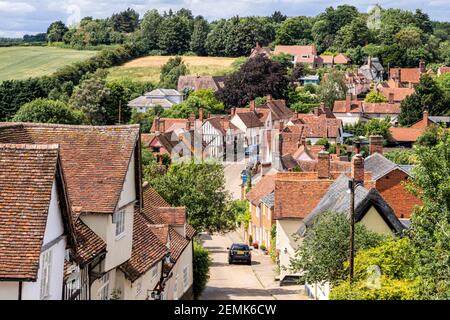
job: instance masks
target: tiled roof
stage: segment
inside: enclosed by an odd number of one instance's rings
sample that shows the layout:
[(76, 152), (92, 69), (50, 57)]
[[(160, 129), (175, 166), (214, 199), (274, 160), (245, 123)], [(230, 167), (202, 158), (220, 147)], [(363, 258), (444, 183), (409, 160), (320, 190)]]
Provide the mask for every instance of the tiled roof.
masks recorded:
[(195, 76), (180, 76), (178, 82), (178, 91), (182, 92), (186, 88), (191, 88), (195, 91), (206, 89), (211, 89), (215, 92), (224, 86), (225, 77), (219, 76)]
[(318, 175), (317, 172), (311, 172), (309, 173), (303, 172), (297, 173), (278, 173), (275, 182), (275, 194), (274, 217), (276, 219), (293, 218), (301, 219), (306, 217), (314, 208), (319, 202), (329, 187), (333, 182), (333, 176), (328, 179), (318, 179)]
[[(304, 220), (305, 225), (308, 226), (312, 225), (318, 216), (326, 212), (331, 212), (344, 214), (349, 220), (350, 216), (350, 194), (348, 193), (349, 177), (344, 174), (342, 174), (329, 188), (315, 208), (311, 212)], [(387, 202), (383, 199), (376, 189), (369, 190), (363, 187), (357, 187), (355, 191), (355, 217), (356, 221), (360, 221), (365, 213), (374, 205), (377, 207), (379, 213), (384, 216), (385, 219), (393, 230), (400, 233), (404, 228), (395, 215), (394, 212)]]
[(268, 207), (272, 209), (273, 209), (275, 200), (275, 196), (274, 192), (273, 192), (268, 195), (262, 198), (261, 202), (263, 203)]
[(261, 178), (258, 183), (255, 184), (252, 188), (246, 195), (246, 199), (248, 199), (252, 204), (257, 205), (258, 205), (262, 198), (274, 191), (275, 181), (276, 175), (274, 174), (270, 174)]
[(265, 107), (269, 109), (271, 111), (272, 115), (272, 120), (288, 120), (295, 114), (292, 110), (287, 107), (285, 100), (269, 100), (271, 101), (267, 101), (263, 108)]
[[(401, 110), (400, 103), (391, 103), (393, 104), (385, 103), (366, 103), (360, 100), (356, 101), (354, 99), (351, 103), (350, 113), (370, 113), (393, 114), (399, 114)], [(346, 113), (346, 100), (339, 100), (335, 101), (333, 111), (335, 113)]]
[(263, 127), (264, 125), (259, 119), (257, 115), (253, 112), (247, 112), (243, 113), (237, 113), (236, 116), (239, 117), (244, 124), (247, 128), (256, 128)]
[(180, 257), (183, 252), (190, 242), (189, 240), (188, 240), (182, 236), (176, 231), (171, 227), (169, 227), (168, 232), (169, 230), (170, 244), (170, 248), (171, 258), (177, 261)]
[(89, 263), (92, 259), (96, 257), (103, 252), (106, 252), (106, 243), (97, 235), (85, 224), (84, 224), (80, 218), (75, 223), (75, 234), (77, 242), (76, 252), (78, 262), (82, 265)]
[(218, 116), (207, 119), (204, 123), (209, 122), (213, 128), (214, 127), (217, 130), (223, 135), (226, 135), (229, 130), (232, 130), (233, 133), (242, 133), (235, 125), (231, 123), (231, 119), (227, 116)]
[(394, 95), (394, 101), (399, 102), (403, 101), (406, 97), (414, 93), (416, 89), (412, 88), (392, 88), (382, 87), (378, 89), (385, 97), (385, 98), (389, 100), (389, 97), (392, 92)]
[(345, 55), (341, 53), (340, 53), (334, 57), (334, 63), (337, 64), (347, 64), (352, 60), (349, 58)]
[[(311, 46), (291, 45), (280, 45), (275, 47), (274, 54), (276, 55), (282, 53), (289, 54), (295, 56), (297, 56), (297, 61), (299, 62), (310, 63), (314, 63), (317, 53), (315, 46)], [(301, 57), (303, 56), (308, 56), (305, 58)]]
[(281, 161), (282, 165), (285, 170), (292, 170), (298, 167), (298, 163), (296, 159), (290, 154), (286, 154), (281, 157)]
[(399, 169), (403, 171), (400, 166), (389, 160), (382, 155), (378, 153), (374, 153), (365, 159), (364, 163), (366, 172), (371, 172), (373, 180), (377, 180), (385, 175), (395, 169)]
[(408, 128), (392, 127), (389, 129), (393, 139), (398, 142), (414, 142), (423, 134), (424, 130), (423, 128)]
[(133, 230), (132, 249), (131, 258), (121, 265), (120, 268), (122, 270), (129, 280), (133, 282), (143, 275), (153, 266), (164, 258), (167, 252), (166, 243), (161, 241), (153, 232), (151, 226), (150, 228), (149, 223), (137, 210), (134, 214)]
[(404, 82), (419, 83), (421, 75), (420, 68), (391, 68), (390, 71), (390, 78), (396, 78), (398, 75), (400, 69), (400, 82)]
[[(16, 143), (23, 140), (25, 134), (33, 144), (58, 144), (60, 148), (60, 156), (66, 179), (68, 195), (72, 206), (81, 208), (81, 212), (98, 213), (113, 213), (118, 202), (132, 154), (138, 141), (140, 129), (139, 125), (121, 126), (82, 126), (24, 123), (17, 126), (14, 134), (9, 129), (8, 143)], [(0, 126), (0, 137), (5, 127)]]
[(0, 145), (0, 279), (21, 279), (27, 281), (36, 280), (39, 264), (39, 260), (45, 232), (53, 184), (55, 178), (58, 159), (58, 145), (10, 145)]

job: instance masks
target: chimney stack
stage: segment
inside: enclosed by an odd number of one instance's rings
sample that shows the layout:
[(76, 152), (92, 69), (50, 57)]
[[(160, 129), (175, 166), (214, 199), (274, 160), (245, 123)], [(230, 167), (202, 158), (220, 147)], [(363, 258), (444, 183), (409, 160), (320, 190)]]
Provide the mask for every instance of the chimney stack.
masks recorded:
[(284, 121), (280, 121), (279, 124), (279, 131), (282, 132), (284, 131)]
[(356, 154), (353, 158), (351, 162), (351, 178), (358, 182), (364, 182), (364, 159), (361, 154)]
[(165, 133), (165, 120), (160, 120), (160, 129), (162, 133)]
[(319, 108), (318, 107), (314, 107), (313, 112), (314, 112), (314, 116), (318, 117), (319, 115)]
[(360, 154), (361, 150), (361, 143), (358, 139), (358, 141), (355, 141), (353, 144), (354, 150), (353, 150), (355, 154)]
[(252, 100), (250, 103), (250, 112), (254, 112), (256, 109), (256, 104), (255, 100)]
[(321, 179), (328, 179), (330, 176), (330, 156), (328, 152), (326, 151), (320, 151), (318, 155), (318, 178)]
[(338, 159), (339, 160), (340, 160), (341, 152), (341, 145), (338, 141), (336, 144), (336, 155)]
[(423, 121), (425, 126), (428, 127), (428, 120), (429, 114), (427, 110), (426, 109), (423, 113)]
[(426, 71), (425, 65), (425, 61), (424, 60), (420, 60), (419, 63), (419, 69), (421, 74), (425, 73)]
[(202, 124), (204, 120), (204, 110), (203, 108), (199, 108), (199, 119)]
[(268, 103), (269, 102), (273, 100), (272, 95), (267, 95), (266, 99)]
[(394, 102), (394, 94), (395, 93), (391, 92), (389, 94), (389, 101), (388, 99), (389, 104), (393, 104)]
[(154, 121), (155, 125), (155, 132), (161, 132), (160, 129), (161, 129), (160, 126), (160, 118), (161, 117), (157, 116)]
[(369, 137), (369, 151), (370, 155), (375, 154), (373, 153), (378, 153), (382, 155), (383, 155), (383, 136), (379, 135), (373, 135)]
[(346, 96), (345, 107), (346, 105), (346, 111), (347, 113), (351, 111), (351, 104), (353, 99), (352, 94), (353, 93), (347, 93)]
[(234, 107), (232, 108), (231, 109), (231, 116), (234, 116), (236, 113), (236, 108)]

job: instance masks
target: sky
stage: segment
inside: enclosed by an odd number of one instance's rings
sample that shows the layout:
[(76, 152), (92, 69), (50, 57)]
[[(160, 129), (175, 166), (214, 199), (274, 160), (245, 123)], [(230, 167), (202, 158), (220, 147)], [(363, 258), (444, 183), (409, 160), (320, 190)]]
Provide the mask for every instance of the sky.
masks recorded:
[(46, 31), (49, 24), (54, 21), (60, 20), (69, 25), (75, 23), (85, 16), (92, 16), (96, 18), (104, 18), (109, 16), (113, 13), (122, 11), (129, 7), (134, 9), (142, 15), (148, 10), (155, 9), (162, 11), (171, 9), (176, 10), (183, 7), (191, 10), (194, 15), (202, 15), (209, 20), (220, 18), (228, 18), (235, 15), (243, 16), (256, 15), (269, 15), (277, 9), (287, 16), (296, 16), (301, 15), (314, 16), (323, 11), (326, 7), (347, 4), (354, 5), (362, 12), (366, 12), (373, 4), (378, 3), (384, 8), (399, 8), (413, 11), (418, 7), (428, 14), (432, 20), (449, 21), (450, 11), (450, 0), (358, 0), (339, 1), (313, 0), (136, 0), (132, 1), (122, 0), (0, 0), (0, 37), (21, 37), (25, 34), (33, 34)]

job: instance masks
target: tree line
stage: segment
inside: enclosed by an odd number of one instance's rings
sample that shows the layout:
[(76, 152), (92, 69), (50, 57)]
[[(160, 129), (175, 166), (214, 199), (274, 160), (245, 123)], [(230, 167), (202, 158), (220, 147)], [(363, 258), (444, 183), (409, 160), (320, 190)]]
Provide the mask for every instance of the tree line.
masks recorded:
[(331, 6), (315, 17), (300, 16), (288, 17), (277, 11), (270, 16), (262, 17), (257, 16), (243, 17), (235, 16), (231, 18), (208, 21), (203, 16), (194, 16), (190, 10), (184, 9), (160, 13), (156, 10), (150, 10), (141, 17), (131, 8), (105, 19), (83, 18), (77, 27), (69, 28), (60, 21), (52, 23), (47, 30), (47, 38), (49, 42), (63, 42), (67, 45), (79, 49), (91, 46), (130, 43), (137, 44), (146, 54), (193, 54), (203, 56), (221, 56), (236, 57), (249, 55), (256, 43), (272, 47), (279, 44), (288, 45), (316, 45), (319, 53), (345, 53), (357, 64), (361, 64), (368, 55), (379, 57), (384, 65), (411, 67), (417, 66), (419, 60), (423, 59), (429, 63), (450, 63), (450, 23), (431, 21), (427, 14), (418, 9), (414, 12), (397, 9), (384, 9), (377, 5), (370, 13), (360, 13), (355, 6), (341, 5), (335, 8)]

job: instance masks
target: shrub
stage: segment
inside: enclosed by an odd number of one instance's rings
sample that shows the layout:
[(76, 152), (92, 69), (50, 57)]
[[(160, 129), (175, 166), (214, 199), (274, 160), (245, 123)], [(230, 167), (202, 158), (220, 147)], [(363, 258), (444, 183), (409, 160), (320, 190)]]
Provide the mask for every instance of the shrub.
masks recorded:
[(12, 120), (16, 122), (28, 122), (43, 123), (66, 124), (82, 124), (85, 119), (83, 113), (70, 107), (64, 102), (45, 99), (38, 99), (25, 104), (20, 108)]
[(260, 248), (262, 251), (266, 251), (267, 249), (266, 245), (262, 244), (260, 247)]
[(209, 252), (204, 248), (202, 244), (199, 240), (194, 240), (193, 275), (193, 283), (194, 298), (197, 299), (201, 294), (206, 286), (207, 282), (209, 278), (209, 272), (212, 261), (209, 255)]

